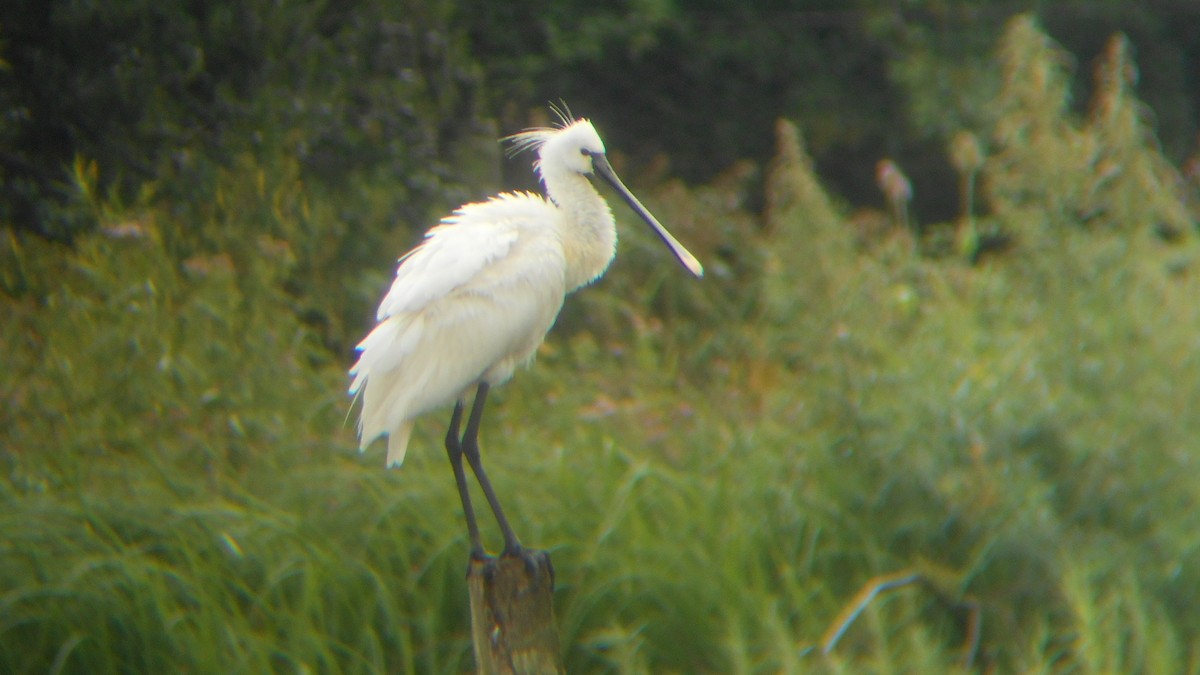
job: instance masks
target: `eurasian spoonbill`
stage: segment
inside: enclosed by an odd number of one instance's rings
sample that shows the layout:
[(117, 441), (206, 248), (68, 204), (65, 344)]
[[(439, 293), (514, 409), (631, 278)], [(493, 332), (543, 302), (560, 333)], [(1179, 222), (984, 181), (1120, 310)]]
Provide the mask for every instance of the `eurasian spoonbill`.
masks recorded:
[[(388, 435), (387, 465), (402, 463), (416, 417), (454, 403), (445, 444), (466, 517), (473, 558), (485, 556), (469, 495), (462, 458), (470, 464), (504, 535), (504, 554), (517, 555), (523, 551), (507, 520), (482, 465), (477, 440), (484, 405), (490, 388), (509, 380), (517, 366), (528, 363), (556, 319), (566, 294), (601, 277), (614, 257), (617, 236), (612, 211), (587, 178), (593, 174), (606, 181), (670, 248), (679, 261), (698, 278), (704, 273), (701, 264), (655, 218), (622, 183), (607, 160), (603, 143), (590, 121), (560, 114), (562, 126), (527, 130), (509, 137), (512, 152), (537, 151), (536, 169), (548, 197), (527, 193), (502, 193), (483, 202), (464, 204), (426, 233), (424, 242), (400, 258), (394, 282), (379, 306), (376, 326), (358, 346), (359, 358), (351, 370), (350, 395), (361, 397), (360, 450), (382, 435)], [(466, 399), (473, 388), (476, 392), (464, 432), (459, 436)]]

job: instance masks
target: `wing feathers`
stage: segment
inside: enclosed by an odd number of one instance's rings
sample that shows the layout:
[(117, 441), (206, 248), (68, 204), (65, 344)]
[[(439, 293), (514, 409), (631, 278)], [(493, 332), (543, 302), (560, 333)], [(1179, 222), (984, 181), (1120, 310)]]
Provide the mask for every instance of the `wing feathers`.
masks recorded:
[(364, 448), (380, 435), (389, 434), (388, 466), (402, 463), (412, 428), (412, 418), (456, 400), (483, 378), (505, 380), (517, 363), (531, 355), (558, 313), (565, 290), (563, 253), (555, 228), (558, 209), (537, 195), (513, 193), (461, 207), (428, 232), (423, 243), (401, 259), (392, 285), (379, 307), (377, 326), (358, 344), (359, 358), (351, 370), (350, 394), (361, 396), (360, 443)]
[[(485, 202), (464, 205), (427, 233), (425, 242), (401, 259), (393, 284), (380, 305), (377, 315), (378, 321), (403, 312), (417, 311), (431, 301), (444, 296), (467, 282), (493, 262), (507, 255), (519, 237), (519, 220), (528, 219), (531, 215), (554, 216), (553, 208), (540, 197), (525, 193), (505, 193)], [(549, 213), (537, 213), (550, 209)]]

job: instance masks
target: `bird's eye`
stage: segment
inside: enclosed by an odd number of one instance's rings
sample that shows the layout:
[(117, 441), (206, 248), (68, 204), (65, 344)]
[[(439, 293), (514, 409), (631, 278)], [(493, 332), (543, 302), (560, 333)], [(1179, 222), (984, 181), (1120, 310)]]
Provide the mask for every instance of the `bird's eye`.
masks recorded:
[(580, 153), (584, 156), (591, 156), (591, 152), (586, 148), (581, 148)]

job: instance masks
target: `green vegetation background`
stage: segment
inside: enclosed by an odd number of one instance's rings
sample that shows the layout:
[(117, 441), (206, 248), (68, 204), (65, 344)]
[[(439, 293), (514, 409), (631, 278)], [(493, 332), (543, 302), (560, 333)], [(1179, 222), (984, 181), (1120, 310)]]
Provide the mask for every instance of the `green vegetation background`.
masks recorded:
[[(979, 603), (983, 630), (972, 668), (1002, 672), (1200, 673), (1200, 415), (1199, 188), (1183, 166), (1196, 130), (1194, 90), (1155, 87), (1154, 116), (1134, 90), (1197, 45), (1173, 8), (1090, 2), (1071, 38), (1100, 45), (1090, 76), (1046, 30), (1069, 15), (1057, 2), (1012, 19), (984, 3), (934, 3), (906, 14), (866, 5), (841, 13), (814, 3), (780, 13), (690, 13), (656, 1), (582, 14), (569, 4), (437, 3), (11, 3), (0, 21), (3, 88), (0, 260), (0, 671), (17, 673), (240, 672), (463, 672), (472, 669), (466, 608), (464, 528), (440, 446), (441, 420), (422, 422), (403, 470), (385, 472), (380, 450), (356, 454), (344, 370), (401, 253), (449, 206), (518, 181), (503, 177), (496, 137), (524, 125), (544, 97), (562, 95), (579, 113), (593, 115), (653, 211), (709, 265), (705, 281), (692, 281), (632, 222), (608, 277), (572, 298), (534, 367), (498, 393), (484, 432), (486, 461), (525, 542), (552, 549), (558, 574), (558, 611), (569, 672), (939, 672), (962, 667), (964, 619), (915, 586), (879, 597), (827, 655), (821, 637), (872, 577), (916, 569), (949, 599)], [(879, 198), (852, 188), (882, 154), (911, 156), (918, 191), (942, 195), (917, 209), (920, 237), (859, 206)], [(664, 54), (694, 54), (678, 80), (644, 65)], [(618, 104), (588, 97), (586, 82), (608, 95), (644, 84), (656, 94)], [(743, 70), (745, 56), (764, 45), (781, 70)], [(1121, 19), (1156, 43), (1088, 30)], [(786, 45), (768, 39), (784, 16), (806, 27)], [(741, 117), (732, 103), (769, 98)], [(723, 29), (741, 40), (697, 42)]]

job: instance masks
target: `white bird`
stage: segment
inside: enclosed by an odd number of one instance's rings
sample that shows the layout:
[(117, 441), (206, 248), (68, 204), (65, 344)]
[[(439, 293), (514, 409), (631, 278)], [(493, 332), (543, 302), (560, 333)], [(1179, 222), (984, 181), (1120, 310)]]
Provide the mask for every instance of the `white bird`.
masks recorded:
[[(592, 174), (606, 180), (640, 217), (647, 222), (686, 268), (699, 278), (703, 267), (654, 217), (621, 182), (606, 159), (604, 143), (586, 118), (574, 121), (558, 110), (561, 127), (533, 129), (508, 137), (513, 155), (526, 150), (538, 152), (534, 166), (549, 198), (530, 193), (502, 193), (483, 202), (464, 204), (426, 233), (424, 242), (401, 258), (393, 284), (379, 306), (376, 326), (358, 346), (359, 357), (351, 372), (350, 395), (363, 399), (359, 424), (360, 451), (383, 434), (388, 437), (387, 466), (402, 464), (415, 418), (454, 402), (445, 445), (455, 476), (468, 527), (472, 557), (484, 557), (462, 463), (465, 456), (487, 498), (505, 539), (504, 555), (519, 555), (523, 550), (508, 523), (481, 464), (477, 439), (481, 416), (489, 388), (509, 380), (517, 366), (529, 363), (560, 310), (566, 294), (601, 277), (614, 257), (617, 236), (612, 211), (587, 178)], [(464, 433), (458, 436), (466, 398), (474, 388), (476, 394)]]

